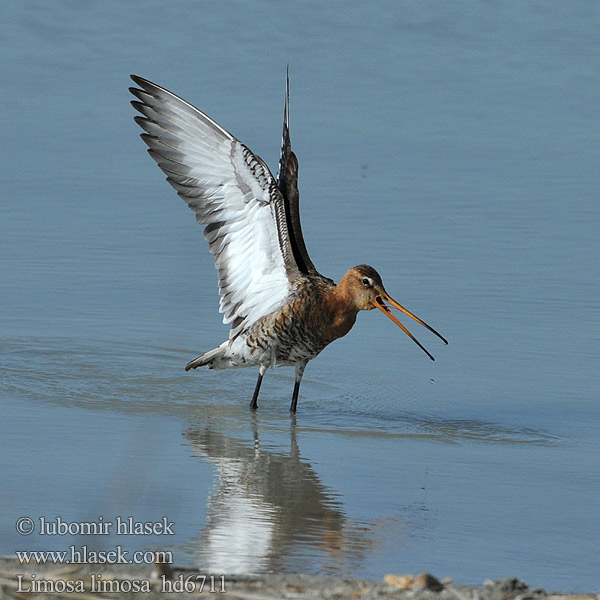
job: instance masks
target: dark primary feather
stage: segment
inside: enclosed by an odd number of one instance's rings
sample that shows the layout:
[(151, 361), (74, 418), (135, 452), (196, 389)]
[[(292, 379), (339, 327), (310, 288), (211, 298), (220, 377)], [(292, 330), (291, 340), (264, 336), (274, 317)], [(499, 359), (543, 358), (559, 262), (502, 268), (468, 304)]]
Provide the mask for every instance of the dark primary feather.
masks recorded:
[(298, 173), (298, 160), (291, 147), (289, 127), (289, 71), (286, 77), (286, 92), (281, 155), (279, 165), (279, 171), (277, 184), (284, 198), (288, 231), (294, 257), (300, 271), (305, 274), (323, 276), (317, 271), (308, 254), (303, 237), (300, 219), (299, 206)]

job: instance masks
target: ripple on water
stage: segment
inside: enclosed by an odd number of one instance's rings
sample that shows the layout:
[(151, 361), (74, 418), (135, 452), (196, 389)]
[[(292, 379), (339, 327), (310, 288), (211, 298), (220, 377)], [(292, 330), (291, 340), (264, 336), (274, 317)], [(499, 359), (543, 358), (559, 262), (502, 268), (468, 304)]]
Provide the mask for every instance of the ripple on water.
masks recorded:
[[(202, 412), (203, 417), (235, 420), (247, 418), (247, 400), (254, 384), (254, 373), (228, 372), (226, 378), (219, 372), (185, 373), (182, 367), (193, 353), (184, 349), (107, 341), (83, 342), (66, 338), (7, 340), (2, 345), (1, 384), (4, 394), (17, 400), (22, 399), (91, 408), (130, 412), (155, 411), (168, 414)], [(363, 389), (348, 382), (338, 384), (307, 377), (303, 384), (304, 399), (295, 426), (305, 431), (321, 431), (348, 436), (372, 436), (422, 439), (445, 443), (485, 443), (555, 445), (567, 441), (546, 431), (529, 427), (511, 427), (490, 421), (471, 419), (449, 419), (445, 416), (395, 408), (385, 401), (386, 394), (393, 395), (398, 392), (379, 384), (375, 397), (371, 388)], [(291, 424), (288, 409), (292, 373), (277, 370), (269, 374), (269, 386), (263, 386), (258, 416), (264, 429), (287, 430)]]
[(18, 399), (38, 400), (82, 407), (140, 411), (147, 410), (163, 410), (167, 407), (176, 410), (197, 400), (199, 396), (215, 395), (220, 390), (213, 388), (215, 381), (200, 381), (185, 375), (183, 367), (190, 353), (183, 350), (158, 346), (152, 347), (108, 341), (81, 342), (77, 340), (53, 338), (40, 340), (32, 339), (4, 342), (1, 351), (4, 356), (0, 369), (4, 392)]

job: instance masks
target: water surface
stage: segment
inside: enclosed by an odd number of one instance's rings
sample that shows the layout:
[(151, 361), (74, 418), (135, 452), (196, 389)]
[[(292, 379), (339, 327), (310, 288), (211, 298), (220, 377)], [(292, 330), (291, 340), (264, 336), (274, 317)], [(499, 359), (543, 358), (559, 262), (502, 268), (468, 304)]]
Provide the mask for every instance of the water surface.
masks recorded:
[[(217, 573), (287, 571), (381, 578), (384, 574), (427, 571), (465, 584), (516, 574), (532, 586), (579, 591), (598, 590), (599, 482), (599, 224), (600, 11), (595, 3), (378, 3), (360, 6), (254, 3), (252, 11), (235, 2), (208, 7), (186, 3), (70, 3), (7, 3), (2, 10), (2, 123), (4, 134), (0, 203), (0, 380), (3, 490), (0, 553), (88, 546), (171, 549), (177, 561)], [(251, 371), (183, 373), (186, 361), (221, 342), (228, 333), (217, 312), (216, 273), (192, 214), (171, 190), (144, 150), (128, 99), (129, 72), (155, 80), (203, 109), (277, 168), (286, 63), (292, 78), (292, 142), (299, 157), (303, 226), (312, 259), (322, 272), (338, 280), (351, 265), (365, 262), (376, 266), (391, 294), (449, 338), (448, 348), (417, 325), (410, 328), (436, 357), (434, 364), (381, 314), (361, 314), (354, 330), (307, 367), (296, 419), (288, 414), (294, 372), (284, 369), (267, 373), (257, 415), (246, 410), (257, 374)], [(23, 515), (81, 521), (131, 516), (140, 521), (173, 520), (174, 537), (19, 536), (14, 523)]]

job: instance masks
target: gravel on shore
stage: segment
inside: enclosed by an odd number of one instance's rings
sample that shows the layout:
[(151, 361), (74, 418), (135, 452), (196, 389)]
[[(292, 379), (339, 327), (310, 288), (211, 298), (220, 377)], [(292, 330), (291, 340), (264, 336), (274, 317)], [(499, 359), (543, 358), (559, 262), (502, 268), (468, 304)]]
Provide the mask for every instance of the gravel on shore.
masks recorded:
[(192, 569), (166, 566), (116, 565), (94, 565), (20, 564), (16, 559), (0, 557), (0, 600), (37, 599), (102, 600), (127, 598), (138, 600), (186, 600), (190, 598), (222, 597), (231, 600), (312, 600), (316, 599), (403, 600), (600, 600), (597, 593), (581, 594), (558, 593), (539, 589), (532, 589), (517, 578), (483, 582), (481, 586), (464, 586), (423, 573), (415, 576), (388, 574), (380, 581), (295, 574), (226, 575), (207, 575)]

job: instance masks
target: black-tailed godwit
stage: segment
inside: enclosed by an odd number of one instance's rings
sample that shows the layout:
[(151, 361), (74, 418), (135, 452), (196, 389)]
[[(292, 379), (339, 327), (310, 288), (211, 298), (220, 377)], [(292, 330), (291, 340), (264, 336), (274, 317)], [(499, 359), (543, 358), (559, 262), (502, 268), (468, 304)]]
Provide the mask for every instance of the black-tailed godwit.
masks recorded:
[(149, 148), (148, 152), (167, 176), (167, 180), (193, 211), (214, 256), (219, 280), (220, 312), (224, 313), (223, 322), (231, 325), (228, 341), (190, 361), (185, 371), (203, 366), (213, 370), (257, 366), (260, 372), (249, 408), (255, 409), (263, 376), (271, 365), (295, 366), (295, 383), (290, 410), (296, 412), (300, 384), (307, 362), (318, 355), (329, 343), (347, 334), (354, 324), (359, 311), (378, 308), (395, 323), (434, 361), (432, 356), (396, 317), (386, 303), (412, 318), (447, 343), (444, 337), (389, 296), (377, 271), (369, 265), (359, 265), (350, 269), (337, 285), (317, 271), (307, 253), (300, 224), (298, 182), (298, 161), (291, 148), (289, 132), (289, 77), (287, 81), (282, 146), (278, 179), (274, 178), (264, 161), (204, 113), (166, 89), (140, 77), (131, 76), (139, 88), (129, 88), (137, 100), (131, 103), (142, 115), (134, 118), (145, 132), (141, 136)]

